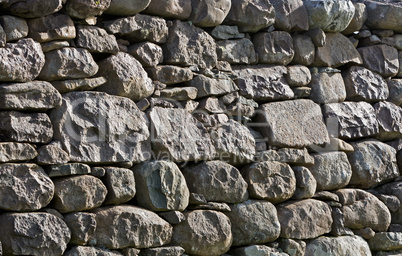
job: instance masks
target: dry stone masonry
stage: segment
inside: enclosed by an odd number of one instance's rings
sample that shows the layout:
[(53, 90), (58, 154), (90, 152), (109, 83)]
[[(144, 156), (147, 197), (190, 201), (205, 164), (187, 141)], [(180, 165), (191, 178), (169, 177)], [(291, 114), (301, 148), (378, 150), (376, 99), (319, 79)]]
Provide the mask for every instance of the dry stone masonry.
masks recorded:
[(398, 0), (37, 0), (0, 0), (0, 256), (23, 255), (46, 256), (173, 256), (185, 255), (206, 256), (369, 256), (402, 255), (402, 2)]

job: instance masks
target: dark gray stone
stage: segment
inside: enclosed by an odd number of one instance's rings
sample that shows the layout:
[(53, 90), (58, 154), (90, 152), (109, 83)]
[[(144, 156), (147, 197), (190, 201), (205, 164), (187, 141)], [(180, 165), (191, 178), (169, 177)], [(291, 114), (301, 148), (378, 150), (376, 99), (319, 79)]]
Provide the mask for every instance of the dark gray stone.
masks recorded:
[(224, 20), (231, 8), (231, 0), (191, 0), (192, 10), (189, 20), (198, 27), (214, 27), (220, 25)]
[(151, 0), (112, 0), (109, 7), (105, 12), (105, 14), (123, 16), (127, 16), (134, 15), (146, 9), (151, 2)]
[(188, 19), (191, 14), (192, 9), (191, 2), (192, 1), (184, 0), (152, 0), (149, 5), (145, 12), (150, 14), (167, 18), (174, 19), (184, 20)]
[(281, 0), (277, 1), (270, 1), (275, 9), (275, 23), (274, 25), (276, 29), (285, 31), (289, 32), (298, 31), (305, 31), (309, 29), (309, 17), (305, 6), (302, 0)]
[(379, 74), (384, 77), (388, 77), (397, 75), (399, 71), (399, 64), (398, 51), (393, 47), (383, 44), (375, 45), (371, 46), (361, 47), (357, 49), (362, 57), (363, 62), (363, 66), (368, 69)]
[(258, 62), (264, 64), (270, 64), (287, 65), (292, 61), (294, 54), (293, 40), (290, 34), (286, 32), (282, 31), (275, 31), (267, 33), (258, 33), (253, 37), (253, 41), (255, 49), (258, 55)]
[(69, 243), (76, 245), (84, 245), (88, 243), (92, 238), (94, 234), (96, 227), (96, 223), (95, 214), (86, 212), (75, 212), (64, 215), (64, 220), (71, 232), (71, 239)]
[(48, 0), (50, 1), (33, 0), (27, 1), (29, 0), (7, 0), (5, 7), (10, 10), (13, 15), (19, 16), (25, 18), (35, 18), (45, 16), (56, 12), (61, 9), (63, 4), (63, 0)]
[(390, 102), (382, 101), (374, 105), (374, 110), (375, 108), (378, 123), (380, 128), (380, 132), (376, 137), (385, 141), (389, 141), (393, 139), (402, 138), (402, 108)]
[[(28, 34), (28, 28), (27, 21), (24, 19), (18, 17), (7, 15), (4, 15), (0, 16), (0, 24), (2, 27), (6, 36), (6, 42), (14, 41), (26, 37)], [(33, 39), (37, 41), (34, 37)]]

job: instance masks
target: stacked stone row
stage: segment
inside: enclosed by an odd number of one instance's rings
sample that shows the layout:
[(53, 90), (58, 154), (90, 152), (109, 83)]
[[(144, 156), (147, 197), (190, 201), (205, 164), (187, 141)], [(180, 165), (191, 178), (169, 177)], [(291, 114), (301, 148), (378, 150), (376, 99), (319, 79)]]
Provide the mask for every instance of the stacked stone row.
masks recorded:
[(303, 0), (55, 0), (0, 0), (0, 255), (109, 255), (239, 255), (318, 256), (329, 255), (397, 255), (402, 253), (402, 68), (402, 4), (397, 1)]

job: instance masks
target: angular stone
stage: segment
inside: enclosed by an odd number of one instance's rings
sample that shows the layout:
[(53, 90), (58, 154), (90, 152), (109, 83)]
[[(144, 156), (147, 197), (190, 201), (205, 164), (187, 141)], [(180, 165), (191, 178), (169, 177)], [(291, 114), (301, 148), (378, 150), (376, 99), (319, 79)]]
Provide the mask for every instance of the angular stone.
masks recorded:
[(74, 39), (76, 36), (76, 30), (73, 22), (70, 17), (64, 14), (53, 14), (47, 16), (28, 20), (29, 32), (29, 37), (33, 38), (36, 41), (41, 43), (56, 40), (63, 40)]
[(362, 58), (363, 62), (363, 66), (368, 69), (379, 74), (384, 77), (394, 76), (398, 74), (399, 68), (398, 51), (393, 47), (384, 44), (376, 45), (357, 48)]
[(291, 63), (294, 64), (306, 65), (308, 66), (312, 64), (315, 58), (315, 53), (316, 49), (311, 38), (309, 36), (305, 35), (296, 34), (292, 36), (293, 42), (294, 55), (292, 60)]
[(39, 164), (47, 165), (50, 164), (64, 164), (68, 162), (69, 162), (70, 158), (67, 152), (64, 151), (61, 147), (60, 143), (50, 143), (50, 144), (42, 146), (43, 147), (38, 148), (38, 155), (35, 161)]
[(169, 36), (165, 45), (163, 45), (164, 58), (164, 62), (168, 64), (189, 66), (194, 65), (198, 66), (200, 68), (212, 68), (216, 65), (217, 59), (216, 48), (216, 44), (213, 38), (203, 30), (192, 25), (187, 22), (175, 21), (169, 29)]
[(189, 81), (193, 78), (193, 74), (190, 68), (184, 68), (171, 65), (165, 65), (161, 66), (157, 66), (152, 68), (147, 69), (150, 76), (153, 80), (161, 82), (167, 85), (169, 85), (181, 83)]
[(138, 108), (132, 100), (126, 98), (108, 95), (100, 92), (73, 92), (63, 95), (63, 102), (62, 106), (52, 110), (51, 114), (54, 125), (55, 134), (54, 139), (61, 141), (64, 150), (69, 153), (71, 161), (75, 162), (92, 163), (105, 163), (124, 162), (128, 161), (139, 162), (144, 161), (150, 158), (150, 149), (148, 124), (144, 114)]
[(245, 37), (245, 35), (244, 33), (240, 33), (237, 26), (219, 25), (220, 26), (216, 26), (211, 32), (211, 34), (215, 39), (219, 40), (236, 39), (240, 39)]
[[(402, 183), (401, 181), (397, 181), (395, 182), (387, 183), (381, 186), (376, 188), (376, 191), (383, 194), (394, 196), (398, 198), (400, 202), (402, 202)], [(398, 224), (402, 225), (402, 205), (400, 204), (399, 208), (395, 211), (391, 211), (392, 223), (394, 224)], [(400, 152), (399, 155), (402, 155)]]
[(153, 211), (167, 211), (174, 210), (183, 211), (188, 206), (190, 193), (189, 192), (185, 178), (176, 164), (172, 162), (162, 161), (151, 161), (134, 166), (133, 171), (135, 176), (137, 192), (136, 198), (138, 205)]
[(213, 210), (223, 212), (227, 212), (231, 211), (229, 205), (225, 203), (212, 202), (208, 202), (205, 204), (190, 205), (188, 208), (188, 210)]
[(277, 151), (280, 159), (277, 161), (290, 164), (309, 165), (315, 164), (314, 163), (314, 157), (310, 156), (306, 148), (301, 149), (287, 148), (281, 148)]
[(106, 78), (102, 77), (95, 77), (97, 78), (76, 79), (72, 80), (54, 81), (53, 80), (52, 84), (60, 93), (65, 93), (75, 91), (86, 91), (91, 90), (107, 82)]
[(312, 77), (310, 71), (307, 67), (299, 65), (295, 65), (293, 66), (287, 66), (287, 71), (284, 75), (288, 84), (293, 87), (302, 87), (308, 85), (310, 82)]
[(166, 22), (163, 18), (141, 14), (137, 14), (137, 15), (129, 17), (120, 18), (116, 20), (109, 21), (104, 23), (104, 28), (110, 33), (115, 34), (131, 42), (150, 41), (154, 43), (165, 43), (167, 39), (168, 35), (168, 27)]
[(28, 25), (25, 19), (20, 18), (18, 17), (7, 15), (3, 15), (1, 16), (0, 17), (0, 24), (2, 27), (4, 31), (6, 38), (6, 42), (8, 42), (24, 38), (28, 35)]
[(1, 25), (0, 23), (0, 47), (4, 47), (6, 44), (6, 35), (4, 30)]
[(365, 4), (363, 3), (353, 2), (353, 4), (355, 8), (355, 12), (353, 17), (351, 21), (347, 27), (342, 31), (342, 34), (347, 35), (360, 30), (366, 21), (368, 17), (368, 15)]
[(143, 256), (176, 256), (183, 255), (185, 250), (182, 247), (178, 246), (166, 246), (168, 247), (149, 248), (141, 250), (140, 255)]
[(61, 49), (65, 47), (69, 47), (70, 45), (71, 44), (67, 41), (51, 41), (43, 43), (42, 42), (41, 46), (44, 53), (46, 53), (50, 51)]
[(366, 256), (371, 255), (370, 247), (367, 243), (362, 237), (358, 236), (341, 236), (339, 237), (321, 237), (313, 240), (307, 244), (305, 255), (318, 256), (324, 253), (328, 255), (347, 256)]
[(384, 251), (397, 250), (401, 250), (402, 248), (402, 233), (400, 232), (380, 232), (375, 234), (375, 235), (372, 239), (368, 240), (369, 245), (371, 250), (376, 251)]
[(97, 16), (101, 15), (106, 9), (108, 9), (112, 0), (97, 1), (87, 0), (68, 0), (66, 4), (65, 5), (65, 10), (67, 14), (71, 17), (78, 19), (85, 19), (90, 17)]
[(104, 203), (108, 205), (113, 204), (121, 204), (129, 201), (135, 196), (136, 192), (136, 185), (133, 171), (129, 169), (113, 167), (105, 167), (105, 175), (103, 178), (103, 182), (107, 189), (107, 195)]
[(221, 255), (228, 251), (232, 243), (233, 239), (231, 229), (231, 223), (228, 217), (221, 213), (216, 211), (204, 210), (197, 210), (185, 213), (186, 220), (174, 226), (174, 230), (171, 244), (180, 246), (184, 248), (186, 253), (196, 255)]
[(31, 213), (7, 213), (0, 216), (0, 221), (2, 229), (0, 233), (0, 239), (2, 242), (4, 255), (38, 255), (49, 256), (62, 255), (66, 248), (71, 236), (71, 233), (69, 229), (62, 219), (52, 214), (39, 212), (33, 212)]
[(279, 1), (270, 1), (275, 9), (275, 23), (274, 25), (276, 29), (285, 31), (289, 32), (298, 31), (305, 31), (309, 29), (309, 23), (307, 10), (304, 5), (302, 0), (291, 1), (289, 0), (281, 0)]
[[(312, 64), (315, 66), (319, 66), (338, 67), (349, 63), (358, 64), (363, 64), (362, 55), (360, 57), (361, 51), (357, 51), (349, 39), (340, 33), (326, 33), (326, 43), (324, 46), (316, 48), (315, 58)], [(349, 1), (350, 0), (345, 0), (341, 2)]]
[(303, 147), (314, 144), (321, 144), (329, 142), (328, 132), (324, 124), (323, 119), (319, 105), (310, 100), (299, 99), (301, 100), (297, 100), (269, 103), (261, 105), (257, 118), (258, 122), (261, 124), (260, 131), (264, 136), (268, 138), (268, 143), (273, 146), (288, 147)]
[(304, 0), (304, 5), (308, 12), (310, 29), (320, 28), (326, 32), (340, 32), (347, 28), (354, 16), (355, 8), (351, 0), (340, 0), (342, 1), (334, 0), (327, 1), (323, 0)]
[(243, 256), (261, 256), (265, 255), (274, 256), (288, 256), (288, 254), (284, 253), (280, 250), (266, 246), (267, 245), (249, 245), (251, 246), (241, 247), (235, 248), (229, 251), (230, 255)]
[(224, 20), (231, 8), (231, 0), (192, 0), (192, 11), (189, 20), (195, 25), (199, 27), (214, 27), (220, 25)]
[(164, 212), (158, 213), (158, 215), (167, 221), (171, 224), (173, 225), (178, 224), (185, 220), (185, 218), (184, 214), (179, 211), (167, 211), (169, 212)]
[(62, 255), (67, 256), (115, 256), (122, 256), (124, 255), (116, 251), (112, 251), (107, 249), (102, 248), (98, 248), (89, 246), (76, 246), (74, 247), (73, 247), (64, 254)]
[(305, 167), (300, 166), (296, 166), (291, 168), (293, 169), (295, 175), (296, 181), (296, 187), (295, 192), (292, 198), (297, 199), (303, 199), (310, 198), (315, 194), (317, 185), (317, 182), (310, 170)]
[(4, 48), (0, 48), (0, 81), (5, 82), (9, 81), (22, 82), (27, 82), (33, 80), (38, 76), (42, 69), (45, 64), (45, 56), (42, 51), (40, 44), (31, 39), (22, 39), (17, 42), (18, 43), (8, 44)]
[(156, 155), (156, 158), (170, 159), (176, 162), (206, 160), (215, 158), (215, 149), (210, 138), (205, 129), (198, 121), (185, 110), (177, 109), (166, 109), (155, 106), (149, 114), (152, 126), (151, 130), (154, 134), (155, 138), (152, 142), (153, 151)]
[(59, 212), (64, 213), (89, 210), (100, 206), (104, 201), (108, 192), (106, 186), (102, 183), (100, 179), (89, 175), (82, 175), (70, 177), (60, 178), (54, 181), (55, 190), (53, 202), (54, 206)]
[(275, 240), (279, 237), (280, 229), (280, 225), (275, 206), (269, 202), (261, 200), (249, 200), (242, 203), (231, 205), (231, 211), (224, 214), (229, 217), (232, 224), (233, 242), (232, 246), (236, 246), (252, 244), (260, 244), (270, 242)]
[(388, 81), (389, 95), (387, 101), (394, 103), (395, 105), (402, 106), (402, 79), (393, 79)]
[(376, 112), (377, 118), (378, 123), (380, 128), (380, 132), (377, 136), (379, 139), (388, 141), (394, 139), (398, 138), (402, 138), (402, 108), (392, 103), (384, 101), (381, 101), (374, 105), (374, 108)]
[(119, 47), (117, 43), (115, 35), (109, 35), (104, 29), (94, 26), (87, 26), (81, 25), (76, 28), (78, 29), (77, 33), (77, 37), (76, 41), (77, 47), (81, 47), (87, 49), (92, 53), (104, 53), (115, 54), (119, 52)]
[(47, 168), (47, 170), (49, 177), (53, 178), (57, 177), (70, 176), (76, 175), (91, 174), (91, 169), (88, 165), (80, 163), (72, 163), (68, 164), (62, 164), (52, 165)]
[(349, 162), (351, 163), (353, 173), (350, 181), (350, 185), (364, 189), (370, 188), (390, 181), (399, 176), (398, 168), (396, 162), (396, 153), (395, 149), (388, 145), (379, 141), (371, 139), (351, 143), (356, 151), (348, 153)]
[(61, 9), (63, 4), (63, 0), (51, 0), (47, 1), (35, 0), (31, 1), (23, 0), (25, 1), (15, 0), (8, 0), (5, 7), (10, 10), (13, 15), (19, 16), (25, 18), (35, 18), (45, 16), (56, 12)]
[(239, 89), (236, 85), (229, 77), (225, 77), (211, 78), (200, 74), (195, 76), (194, 78), (187, 83), (190, 86), (197, 88), (197, 98), (208, 96), (208, 97), (213, 96), (219, 96), (237, 91)]
[(128, 53), (134, 56), (143, 66), (144, 67), (155, 67), (160, 63), (163, 61), (163, 51), (161, 47), (153, 43), (149, 42), (144, 42), (132, 45), (128, 48)]
[(367, 26), (372, 29), (390, 29), (395, 31), (398, 33), (402, 33), (402, 5), (400, 2), (382, 1), (370, 1), (365, 2), (369, 19), (365, 22)]
[(69, 243), (76, 245), (84, 245), (88, 243), (93, 236), (96, 228), (96, 223), (95, 214), (91, 213), (83, 212), (75, 212), (64, 215), (64, 220), (71, 232), (71, 239)]
[(250, 40), (246, 38), (241, 38), (243, 39), (217, 41), (217, 55), (219, 61), (226, 61), (231, 64), (256, 64), (258, 59), (253, 44)]
[(250, 197), (254, 198), (267, 200), (273, 203), (278, 203), (286, 201), (292, 197), (296, 188), (296, 179), (293, 170), (286, 164), (273, 161), (267, 161), (265, 162), (259, 162), (243, 168), (241, 172), (245, 180), (248, 184), (248, 189)]
[(311, 29), (304, 34), (308, 36), (309, 36), (316, 47), (321, 47), (325, 46), (326, 42), (326, 33), (320, 28), (314, 28), (316, 29)]
[(35, 143), (48, 143), (52, 140), (53, 134), (52, 125), (50, 119), (48, 115), (44, 113), (23, 113), (15, 111), (2, 111), (0, 114), (0, 141), (26, 142)]
[(36, 150), (32, 145), (25, 143), (5, 142), (1, 142), (0, 145), (0, 163), (15, 162), (25, 162), (34, 159), (37, 155), (38, 154)]
[(346, 97), (346, 91), (344, 81), (340, 73), (319, 72), (321, 73), (316, 73), (312, 75), (312, 79), (310, 85), (312, 89), (310, 97), (314, 102), (321, 104), (343, 102)]
[(258, 55), (258, 62), (264, 64), (270, 64), (287, 65), (292, 61), (294, 54), (293, 40), (290, 34), (286, 32), (282, 31), (275, 31), (267, 33), (259, 33), (254, 36), (253, 41), (255, 49)]
[[(109, 248), (110, 249), (120, 249), (128, 247), (141, 248), (158, 247), (169, 243), (173, 232), (171, 225), (156, 214), (150, 211), (134, 206), (125, 205), (123, 206), (119, 206), (103, 207), (95, 209), (96, 219), (97, 225), (93, 241), (96, 246)], [(110, 225), (112, 222), (114, 225)]]
[(42, 81), (31, 81), (33, 82), (22, 83), (4, 84), (0, 85), (0, 109), (10, 110), (29, 111), (45, 111), (53, 108), (61, 104), (61, 96), (59, 92), (48, 82)]
[(150, 14), (167, 18), (174, 19), (184, 20), (188, 18), (191, 14), (192, 9), (191, 2), (192, 1), (184, 0), (152, 0), (145, 12)]
[(379, 133), (379, 127), (377, 122), (374, 108), (368, 102), (344, 102), (342, 103), (337, 103), (325, 104), (323, 107), (323, 113), (326, 120), (328, 132), (331, 137), (345, 139), (368, 137)]
[(281, 250), (289, 255), (294, 256), (304, 256), (305, 254), (306, 244), (307, 243), (301, 240), (296, 240), (284, 238), (283, 238), (279, 240), (279, 247)]
[(192, 87), (174, 87), (176, 88), (164, 89), (161, 91), (160, 92), (160, 97), (165, 98), (167, 98), (178, 101), (186, 101), (194, 99), (197, 97), (197, 93), (198, 91), (196, 88)]
[(240, 94), (247, 98), (251, 98), (257, 101), (263, 101), (282, 100), (294, 98), (294, 94), (285, 80), (284, 75), (288, 70), (283, 66), (255, 65), (257, 66), (234, 66), (233, 70), (237, 77), (236, 83), (240, 90)]
[(147, 8), (151, 1), (151, 0), (121, 0), (112, 0), (109, 7), (105, 12), (105, 14), (111, 15), (126, 16), (134, 15), (142, 11)]

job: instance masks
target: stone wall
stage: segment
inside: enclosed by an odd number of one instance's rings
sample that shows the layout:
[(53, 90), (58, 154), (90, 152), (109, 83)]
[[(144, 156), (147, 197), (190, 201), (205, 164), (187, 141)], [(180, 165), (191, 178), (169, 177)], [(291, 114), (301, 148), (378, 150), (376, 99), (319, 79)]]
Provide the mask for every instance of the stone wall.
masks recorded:
[(74, 256), (79, 255), (203, 255), (248, 255), (335, 256), (402, 255), (402, 64), (402, 2), (395, 0), (361, 1), (339, 0), (17, 0), (0, 0), (0, 255)]

